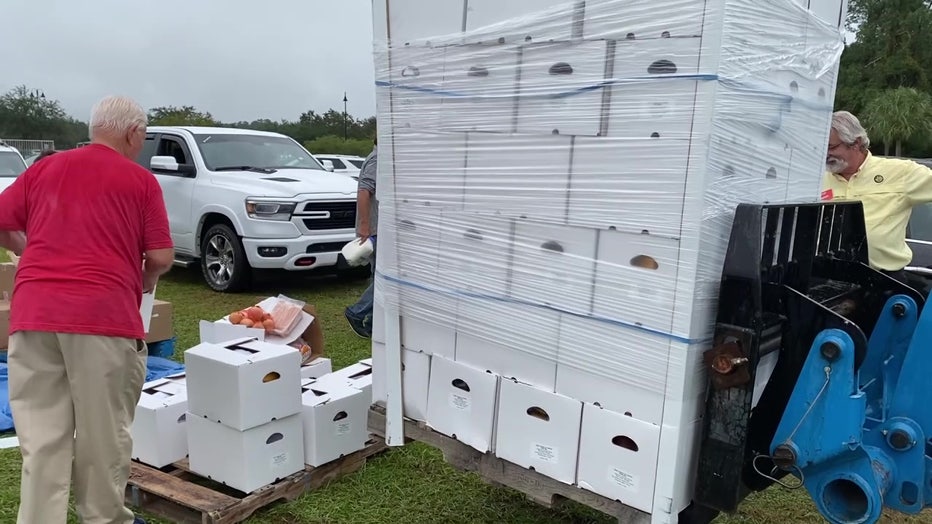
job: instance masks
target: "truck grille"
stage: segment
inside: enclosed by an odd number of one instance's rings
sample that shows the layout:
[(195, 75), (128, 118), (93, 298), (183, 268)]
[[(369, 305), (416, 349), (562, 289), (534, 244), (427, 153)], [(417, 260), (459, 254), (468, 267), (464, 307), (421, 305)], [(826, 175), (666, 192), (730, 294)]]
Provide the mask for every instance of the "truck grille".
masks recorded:
[(335, 202), (306, 202), (296, 216), (301, 219), (308, 230), (355, 229), (356, 223), (356, 201), (339, 201)]

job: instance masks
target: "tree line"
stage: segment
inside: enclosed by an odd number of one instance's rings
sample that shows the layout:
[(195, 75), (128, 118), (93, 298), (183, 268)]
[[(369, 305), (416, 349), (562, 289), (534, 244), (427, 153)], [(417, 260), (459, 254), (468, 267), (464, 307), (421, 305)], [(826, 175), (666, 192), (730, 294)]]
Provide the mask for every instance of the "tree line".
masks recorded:
[[(932, 157), (932, 0), (849, 0), (848, 30), (857, 34), (856, 41), (846, 46), (842, 55), (834, 107), (858, 114), (870, 133), (874, 153), (916, 157)], [(334, 109), (321, 113), (306, 111), (295, 119), (220, 122), (209, 113), (190, 106), (164, 106), (150, 109), (150, 125), (199, 125), (236, 127), (282, 133), (304, 144), (311, 152), (364, 155), (371, 151), (375, 130), (375, 117), (357, 118)], [(67, 115), (58, 101), (47, 97), (41, 91), (19, 86), (0, 97), (0, 137), (54, 140), (58, 148), (71, 147), (87, 139), (87, 124)]]

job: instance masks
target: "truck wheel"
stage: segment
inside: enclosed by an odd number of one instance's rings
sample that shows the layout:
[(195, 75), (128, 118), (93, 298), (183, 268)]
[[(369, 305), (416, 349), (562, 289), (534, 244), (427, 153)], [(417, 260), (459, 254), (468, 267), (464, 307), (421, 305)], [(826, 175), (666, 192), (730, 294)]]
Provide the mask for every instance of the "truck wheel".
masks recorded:
[(234, 292), (243, 289), (248, 281), (250, 269), (242, 244), (235, 232), (228, 226), (224, 224), (217, 224), (208, 229), (202, 238), (200, 258), (202, 273), (208, 285), (214, 290), (220, 292)]

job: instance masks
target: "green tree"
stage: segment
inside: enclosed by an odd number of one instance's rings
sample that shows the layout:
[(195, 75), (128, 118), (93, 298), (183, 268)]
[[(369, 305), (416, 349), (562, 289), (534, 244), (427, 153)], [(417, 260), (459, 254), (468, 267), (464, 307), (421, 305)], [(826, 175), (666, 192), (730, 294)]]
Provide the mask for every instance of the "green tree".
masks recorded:
[(55, 140), (60, 138), (64, 132), (69, 119), (60, 102), (48, 97), (40, 90), (29, 88), (23, 84), (0, 96), (0, 136), (8, 138), (36, 139), (41, 140)]
[(836, 107), (859, 113), (883, 91), (900, 87), (910, 87), (932, 93), (932, 47), (929, 43), (932, 32), (932, 0), (849, 0), (848, 29), (858, 32), (856, 42), (847, 47), (842, 57), (836, 99)]
[(895, 156), (902, 156), (902, 143), (912, 140), (928, 140), (932, 130), (932, 95), (914, 88), (901, 87), (896, 89), (882, 92), (867, 104), (863, 114), (866, 126), (870, 129), (871, 135), (881, 140), (884, 145), (884, 155), (889, 154), (890, 145), (895, 145)]
[(220, 124), (209, 112), (201, 112), (190, 106), (183, 106), (179, 108), (174, 106), (163, 106), (150, 109), (148, 117), (149, 119), (149, 125), (174, 126), (204, 126), (213, 127)]

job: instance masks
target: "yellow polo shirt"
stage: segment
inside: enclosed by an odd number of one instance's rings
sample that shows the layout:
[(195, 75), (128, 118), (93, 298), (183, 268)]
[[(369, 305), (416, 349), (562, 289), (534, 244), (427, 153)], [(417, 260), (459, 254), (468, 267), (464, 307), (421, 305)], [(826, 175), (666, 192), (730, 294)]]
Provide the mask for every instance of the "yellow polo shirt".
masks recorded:
[(869, 153), (859, 170), (848, 180), (840, 175), (827, 172), (823, 177), (822, 200), (861, 200), (864, 210), (868, 243), (869, 264), (876, 269), (891, 271), (901, 270), (912, 261), (912, 252), (906, 242), (906, 230), (913, 206), (932, 201), (932, 169), (909, 160), (879, 157), (874, 157)]

